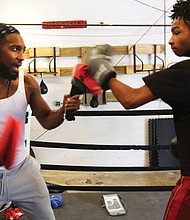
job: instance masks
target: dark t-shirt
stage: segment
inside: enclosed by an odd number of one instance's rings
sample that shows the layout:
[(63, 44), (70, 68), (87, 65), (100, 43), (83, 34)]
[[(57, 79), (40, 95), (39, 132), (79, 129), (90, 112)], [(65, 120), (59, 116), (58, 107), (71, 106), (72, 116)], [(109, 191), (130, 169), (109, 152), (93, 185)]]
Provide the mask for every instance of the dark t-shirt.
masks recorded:
[(145, 83), (156, 97), (160, 98), (172, 107), (173, 112), (174, 116), (174, 121), (176, 132), (179, 150), (179, 157), (181, 168), (181, 174), (190, 176), (190, 60), (185, 60), (174, 65), (169, 68), (162, 71), (157, 72), (153, 74), (143, 78)]

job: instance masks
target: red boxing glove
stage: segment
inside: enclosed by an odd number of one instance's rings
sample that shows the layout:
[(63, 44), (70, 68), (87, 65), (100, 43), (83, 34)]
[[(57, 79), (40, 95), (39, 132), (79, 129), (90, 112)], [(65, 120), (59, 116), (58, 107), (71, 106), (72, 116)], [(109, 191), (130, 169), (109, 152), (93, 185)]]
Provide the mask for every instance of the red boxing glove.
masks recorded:
[(0, 165), (4, 165), (7, 169), (10, 169), (13, 164), (15, 156), (16, 150), (17, 145), (20, 138), (22, 123), (19, 119), (16, 119), (11, 116), (10, 115), (7, 119), (0, 141)]
[(76, 86), (81, 92), (80, 94), (88, 93), (95, 94), (99, 94), (103, 93), (103, 91), (102, 89), (97, 83), (94, 79), (89, 73), (88, 65), (86, 64), (78, 64), (74, 67), (73, 71), (73, 75), (72, 82), (71, 80), (72, 85)]

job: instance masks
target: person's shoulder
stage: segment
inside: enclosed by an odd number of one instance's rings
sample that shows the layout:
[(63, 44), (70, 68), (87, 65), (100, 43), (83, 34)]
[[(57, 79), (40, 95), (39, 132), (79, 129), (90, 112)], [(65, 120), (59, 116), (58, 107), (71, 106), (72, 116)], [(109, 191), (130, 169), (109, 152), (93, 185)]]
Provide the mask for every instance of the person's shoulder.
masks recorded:
[(188, 60), (184, 60), (174, 64), (174, 65), (171, 66), (171, 68), (177, 68), (175, 67), (182, 68), (186, 68), (190, 67), (190, 59), (186, 59)]
[(27, 80), (35, 80), (34, 76), (30, 74), (25, 72), (24, 75), (24, 79)]
[(39, 86), (34, 76), (30, 74), (26, 73), (24, 73), (24, 81), (25, 85), (29, 86), (30, 87), (38, 87)]

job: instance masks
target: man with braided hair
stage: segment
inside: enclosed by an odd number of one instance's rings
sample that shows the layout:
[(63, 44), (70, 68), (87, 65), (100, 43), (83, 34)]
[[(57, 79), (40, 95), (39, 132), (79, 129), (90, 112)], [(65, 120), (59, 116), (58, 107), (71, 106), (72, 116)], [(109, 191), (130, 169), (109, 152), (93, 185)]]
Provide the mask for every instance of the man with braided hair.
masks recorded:
[(169, 42), (171, 48), (176, 55), (180, 57), (184, 56), (189, 58), (188, 59), (175, 64), (168, 68), (150, 75), (143, 78), (145, 84), (139, 88), (133, 88), (116, 79), (116, 73), (108, 59), (104, 58), (104, 54), (98, 57), (92, 55), (89, 60), (89, 65), (90, 73), (104, 90), (111, 89), (118, 101), (122, 104), (125, 109), (132, 109), (154, 100), (160, 98), (172, 107), (175, 127), (177, 138), (177, 142), (179, 150), (179, 157), (181, 173), (181, 176), (174, 189), (168, 203), (163, 220), (190, 220), (190, 138), (190, 68), (190, 0), (178, 0), (173, 7), (171, 16), (172, 22), (171, 28), (172, 36)]
[(18, 30), (11, 26), (6, 24), (0, 23), (0, 138), (7, 116), (11, 116), (20, 120), (23, 122), (22, 132), (16, 150), (15, 156), (12, 167), (8, 170), (0, 160), (0, 209), (2, 209), (12, 201), (16, 207), (20, 208), (30, 220), (55, 220), (55, 217), (51, 207), (49, 193), (44, 180), (40, 172), (40, 165), (35, 158), (31, 157), (27, 152), (24, 141), (24, 127), (27, 105), (30, 105), (33, 114), (45, 129), (53, 129), (61, 125), (64, 121), (65, 110), (77, 111), (80, 105), (79, 94), (72, 97), (69, 95), (64, 95), (63, 106), (59, 109), (54, 111), (50, 109), (48, 105), (41, 96), (40, 87), (34, 77), (19, 70), (20, 67), (24, 58), (25, 44)]

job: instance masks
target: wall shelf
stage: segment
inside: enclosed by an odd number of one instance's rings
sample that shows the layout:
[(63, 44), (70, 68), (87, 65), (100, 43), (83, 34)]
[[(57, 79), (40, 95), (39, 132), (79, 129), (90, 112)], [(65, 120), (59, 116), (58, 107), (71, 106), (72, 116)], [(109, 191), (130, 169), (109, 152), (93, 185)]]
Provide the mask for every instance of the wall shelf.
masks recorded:
[[(35, 75), (40, 73), (44, 73), (57, 75), (64, 76), (72, 76), (73, 67), (62, 67), (57, 68), (56, 63), (56, 57), (78, 57), (82, 63), (86, 63), (91, 52), (94, 47), (86, 46), (80, 47), (71, 47), (67, 48), (51, 47), (44, 47), (30, 48), (25, 51), (25, 59), (29, 59), (33, 58), (29, 65), (28, 70), (23, 70)], [(115, 55), (129, 56), (133, 56), (133, 65), (124, 65), (120, 66), (116, 64), (115, 68), (118, 75), (119, 74), (133, 74), (149, 72), (155, 72), (156, 70), (160, 70), (164, 68), (164, 61), (157, 54), (162, 54), (166, 51), (164, 45), (160, 44), (140, 44), (138, 45), (132, 45), (112, 46), (113, 50), (112, 54)], [(49, 68), (43, 68), (44, 70), (37, 68), (37, 59), (40, 58), (45, 58), (43, 57), (50, 58), (49, 64)], [(139, 57), (142, 55), (149, 55), (147, 56), (153, 55), (153, 63), (146, 63)], [(160, 59), (160, 63), (156, 62)], [(53, 62), (53, 68), (51, 66)], [(33, 63), (33, 67), (31, 66)]]
[[(38, 74), (42, 75), (43, 74), (50, 74), (57, 75), (56, 61), (56, 57), (59, 56), (59, 48), (53, 47), (49, 47), (51, 48), (29, 48), (29, 54), (28, 52), (29, 58), (33, 58), (30, 62), (28, 66), (28, 73), (31, 74), (37, 75)], [(49, 63), (48, 61), (49, 65), (48, 71), (39, 71), (39, 69), (37, 69), (37, 58), (44, 58), (42, 57), (46, 57), (50, 58)], [(32, 63), (33, 65), (33, 70), (31, 67)], [(52, 66), (52, 62), (53, 64), (53, 69)]]

